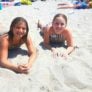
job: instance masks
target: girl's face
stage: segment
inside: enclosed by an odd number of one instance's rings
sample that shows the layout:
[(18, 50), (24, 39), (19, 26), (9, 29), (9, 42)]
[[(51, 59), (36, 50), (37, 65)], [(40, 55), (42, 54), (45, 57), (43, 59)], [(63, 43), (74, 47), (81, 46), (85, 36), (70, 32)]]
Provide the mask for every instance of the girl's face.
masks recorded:
[(53, 21), (52, 26), (56, 34), (61, 34), (64, 30), (66, 26), (66, 22), (64, 18), (61, 16), (57, 17), (55, 17), (57, 18)]
[(26, 26), (25, 22), (19, 22), (18, 25), (17, 23), (13, 29), (13, 33), (15, 37), (20, 38), (22, 38), (25, 34), (26, 36)]

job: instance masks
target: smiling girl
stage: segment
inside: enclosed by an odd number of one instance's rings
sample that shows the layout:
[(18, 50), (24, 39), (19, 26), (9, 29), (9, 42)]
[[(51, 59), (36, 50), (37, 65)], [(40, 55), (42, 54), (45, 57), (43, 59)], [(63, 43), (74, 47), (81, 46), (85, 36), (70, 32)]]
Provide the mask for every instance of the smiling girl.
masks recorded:
[[(36, 55), (36, 51), (35, 47), (34, 47), (30, 36), (28, 35), (29, 29), (27, 21), (23, 18), (22, 17), (19, 17), (15, 18), (12, 22), (10, 26), (10, 29), (8, 33), (4, 34), (0, 37), (0, 66), (5, 67), (3, 68), (7, 68), (19, 73), (27, 73), (30, 68), (31, 68), (34, 61), (35, 61)], [(26, 64), (16, 65), (12, 63), (8, 60), (8, 51), (11, 49), (17, 48), (21, 46), (23, 44), (25, 43), (28, 50), (29, 58), (28, 63)]]
[[(46, 26), (46, 27), (41, 24), (42, 23), (38, 22), (38, 27), (40, 28), (42, 33), (43, 33), (44, 45), (46, 48), (51, 50), (54, 56), (58, 56), (65, 57), (66, 58), (74, 49), (74, 45), (73, 38), (71, 32), (72, 31), (66, 28), (67, 24), (67, 17), (63, 14), (56, 14), (53, 19), (52, 24), (51, 26)], [(59, 47), (64, 47), (67, 49), (63, 52), (59, 51), (56, 49)]]

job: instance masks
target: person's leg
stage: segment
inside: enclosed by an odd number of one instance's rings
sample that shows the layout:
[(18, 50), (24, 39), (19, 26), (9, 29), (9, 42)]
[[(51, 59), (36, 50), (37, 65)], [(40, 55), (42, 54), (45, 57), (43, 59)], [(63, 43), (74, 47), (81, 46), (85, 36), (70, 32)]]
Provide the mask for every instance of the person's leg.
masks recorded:
[(74, 5), (70, 6), (66, 5), (65, 6), (61, 6), (57, 9), (69, 9), (67, 8), (72, 9), (70, 8), (75, 8), (75, 6)]
[(38, 19), (37, 27), (41, 29), (41, 30), (45, 30), (43, 29), (47, 26), (45, 25), (39, 20)]
[(58, 6), (65, 5), (69, 5), (69, 3), (65, 2), (63, 3), (59, 3)]
[(71, 3), (67, 3), (62, 5), (57, 5), (59, 6), (58, 9), (64, 9), (71, 8), (75, 8), (75, 5)]
[(44, 35), (44, 31), (46, 27), (40, 20), (38, 20), (37, 27), (40, 28), (40, 33), (42, 37)]

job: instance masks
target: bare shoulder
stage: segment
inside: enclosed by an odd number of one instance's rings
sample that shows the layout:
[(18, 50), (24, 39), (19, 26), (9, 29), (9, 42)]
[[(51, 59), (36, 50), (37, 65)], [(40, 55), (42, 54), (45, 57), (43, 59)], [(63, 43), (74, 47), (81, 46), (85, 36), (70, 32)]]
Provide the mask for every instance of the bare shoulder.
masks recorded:
[(27, 40), (31, 40), (32, 38), (30, 34), (28, 34), (27, 39)]
[(71, 29), (67, 28), (66, 28), (63, 33), (64, 37), (67, 39), (72, 38), (72, 34)]
[(4, 34), (0, 36), (0, 42), (8, 41), (9, 38), (8, 34)]
[(26, 44), (29, 44), (27, 45), (32, 44), (32, 39), (30, 35), (27, 36)]
[(50, 25), (46, 25), (48, 26), (45, 26), (44, 30), (47, 32), (50, 30), (51, 26)]
[(8, 34), (6, 33), (2, 35), (0, 35), (0, 39), (7, 37), (8, 37)]
[(7, 47), (9, 44), (9, 38), (7, 34), (3, 34), (5, 35), (0, 36), (0, 47)]
[(72, 32), (72, 29), (68, 28), (66, 28), (64, 32), (64, 33), (69, 34), (73, 33)]
[(73, 29), (69, 28), (64, 29), (67, 31), (71, 31)]

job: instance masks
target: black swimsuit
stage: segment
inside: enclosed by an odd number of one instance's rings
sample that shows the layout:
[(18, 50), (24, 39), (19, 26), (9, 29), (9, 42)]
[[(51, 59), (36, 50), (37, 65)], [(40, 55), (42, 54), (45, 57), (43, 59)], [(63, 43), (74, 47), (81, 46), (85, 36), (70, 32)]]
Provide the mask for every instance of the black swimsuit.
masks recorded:
[(53, 34), (49, 36), (50, 41), (50, 45), (53, 47), (65, 47), (65, 41), (63, 35), (57, 34)]

